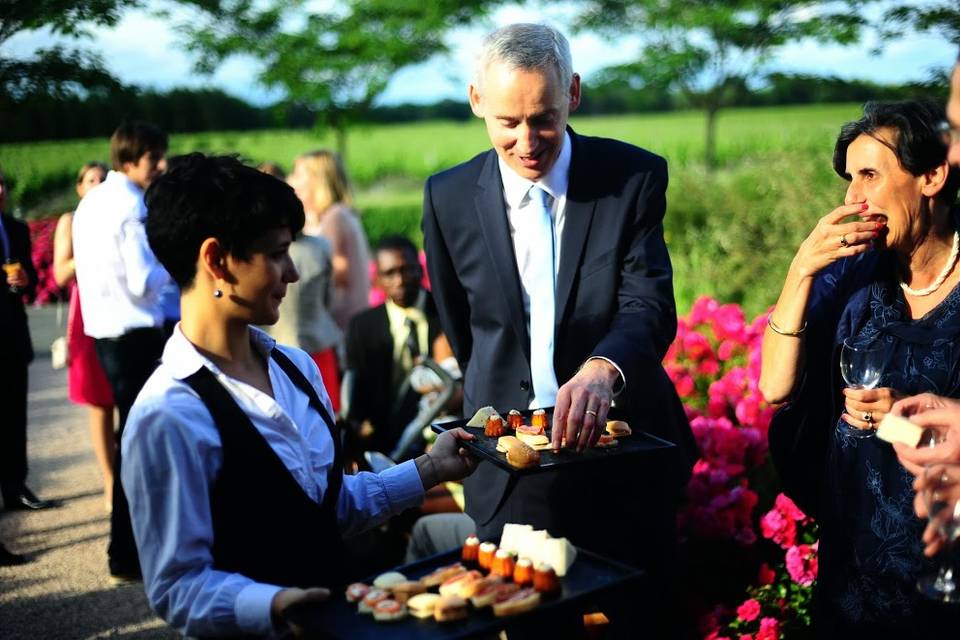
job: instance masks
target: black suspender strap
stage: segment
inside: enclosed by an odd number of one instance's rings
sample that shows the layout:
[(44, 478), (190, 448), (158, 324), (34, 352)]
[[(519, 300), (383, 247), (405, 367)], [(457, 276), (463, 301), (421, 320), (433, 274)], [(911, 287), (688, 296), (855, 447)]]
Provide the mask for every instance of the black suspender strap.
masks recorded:
[(334, 460), (329, 472), (327, 490), (324, 496), (324, 503), (329, 501), (335, 506), (341, 489), (343, 476), (342, 467), (341, 444), (339, 432), (335, 422), (321, 401), (316, 390), (306, 377), (289, 358), (280, 349), (275, 347), (271, 352), (271, 356), (294, 384), (307, 395), (311, 406), (318, 412), (329, 430), (334, 446)]

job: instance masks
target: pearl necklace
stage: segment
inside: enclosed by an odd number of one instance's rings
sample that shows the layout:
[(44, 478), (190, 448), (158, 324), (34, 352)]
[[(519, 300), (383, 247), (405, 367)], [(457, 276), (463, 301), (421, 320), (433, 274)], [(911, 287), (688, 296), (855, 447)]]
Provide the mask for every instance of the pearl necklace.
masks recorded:
[(926, 296), (934, 292), (941, 286), (956, 263), (960, 252), (960, 233), (955, 231), (950, 255), (943, 269), (935, 280), (929, 286), (922, 289), (914, 290), (901, 280), (900, 285), (904, 292), (913, 296), (921, 297)]

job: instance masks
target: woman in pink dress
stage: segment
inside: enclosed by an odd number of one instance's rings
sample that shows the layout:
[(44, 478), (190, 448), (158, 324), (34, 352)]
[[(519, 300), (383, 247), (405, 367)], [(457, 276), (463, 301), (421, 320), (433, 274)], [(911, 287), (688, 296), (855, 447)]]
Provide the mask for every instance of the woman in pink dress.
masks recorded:
[[(58, 285), (71, 289), (67, 327), (68, 359), (68, 396), (71, 402), (88, 406), (89, 428), (94, 450), (104, 483), (105, 503), (109, 512), (112, 501), (113, 476), (112, 462), (116, 447), (114, 428), (114, 402), (109, 384), (95, 352), (93, 339), (85, 335), (75, 278), (72, 242), (72, 228), (73, 212), (67, 212), (59, 218), (54, 237), (54, 277)], [(83, 166), (77, 176), (76, 191), (80, 198), (105, 179), (108, 167), (98, 162), (89, 162)]]

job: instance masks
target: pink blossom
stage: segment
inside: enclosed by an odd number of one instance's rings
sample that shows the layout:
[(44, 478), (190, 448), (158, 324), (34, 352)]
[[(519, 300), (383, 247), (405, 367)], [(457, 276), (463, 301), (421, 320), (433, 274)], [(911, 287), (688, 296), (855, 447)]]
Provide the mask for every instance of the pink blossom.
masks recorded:
[(779, 640), (780, 636), (779, 623), (777, 619), (770, 617), (765, 617), (761, 619), (760, 628), (754, 639), (757, 640)]
[(796, 521), (801, 522), (805, 521), (807, 517), (796, 505), (789, 497), (782, 493), (779, 493), (775, 500), (775, 508), (785, 516), (791, 518)]
[(696, 331), (690, 331), (684, 336), (683, 343), (684, 349), (691, 360), (698, 361), (707, 358), (713, 358), (714, 356), (712, 347), (707, 337)]
[(796, 524), (794, 520), (786, 517), (775, 508), (765, 514), (761, 519), (761, 530), (763, 537), (772, 540), (781, 546), (781, 548), (786, 549), (794, 545), (796, 541)]
[(694, 326), (708, 323), (713, 315), (720, 306), (716, 300), (707, 296), (701, 296), (694, 302), (689, 315), (689, 321)]
[(722, 361), (730, 360), (741, 347), (733, 341), (728, 339), (722, 341), (717, 350), (718, 358)]
[(701, 361), (697, 369), (697, 373), (703, 376), (712, 376), (718, 374), (720, 371), (720, 364), (718, 360), (711, 358), (707, 358)]
[(753, 636), (750, 634), (741, 634), (738, 640), (754, 640)]
[(745, 319), (741, 308), (735, 304), (727, 304), (718, 307), (712, 316), (712, 325), (717, 338), (721, 340), (731, 339), (737, 342), (745, 342), (746, 338), (745, 323)]
[(762, 586), (773, 584), (776, 578), (776, 574), (774, 570), (770, 568), (767, 563), (763, 563), (758, 572), (757, 583)]
[(803, 586), (810, 586), (815, 581), (818, 571), (818, 560), (816, 547), (811, 545), (801, 544), (802, 545), (792, 546), (787, 550), (786, 557), (786, 568), (792, 580), (797, 583)]
[(761, 614), (761, 604), (756, 600), (751, 598), (742, 603), (737, 609), (737, 614), (739, 619), (748, 622), (755, 620)]

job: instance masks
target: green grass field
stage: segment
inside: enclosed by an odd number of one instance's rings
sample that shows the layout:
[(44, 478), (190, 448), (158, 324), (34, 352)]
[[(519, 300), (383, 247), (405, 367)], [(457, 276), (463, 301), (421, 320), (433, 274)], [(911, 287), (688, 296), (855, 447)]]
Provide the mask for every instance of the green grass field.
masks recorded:
[[(618, 138), (649, 149), (669, 159), (671, 174), (665, 232), (674, 264), (678, 308), (684, 312), (697, 295), (706, 294), (744, 305), (749, 314), (759, 312), (774, 301), (791, 256), (814, 222), (842, 200), (843, 183), (830, 168), (834, 140), (841, 124), (860, 115), (857, 104), (727, 110), (719, 117), (717, 146), (719, 169), (708, 176), (702, 165), (704, 118), (699, 112), (572, 118), (572, 126), (580, 133)], [(489, 147), (482, 123), (476, 120), (467, 123), (439, 122), (358, 127), (349, 132), (347, 167), (357, 186), (357, 203), (372, 242), (386, 233), (404, 232), (419, 242), (420, 195), (424, 179), (435, 172), (459, 163)], [(0, 145), (0, 165), (11, 182), (13, 199), (31, 218), (56, 214), (76, 204), (70, 196), (75, 170), (88, 159), (109, 159), (107, 139)], [(172, 135), (170, 154), (196, 151), (239, 154), (253, 162), (273, 161), (288, 169), (297, 153), (332, 145), (332, 136), (319, 137), (304, 131), (259, 131)]]

